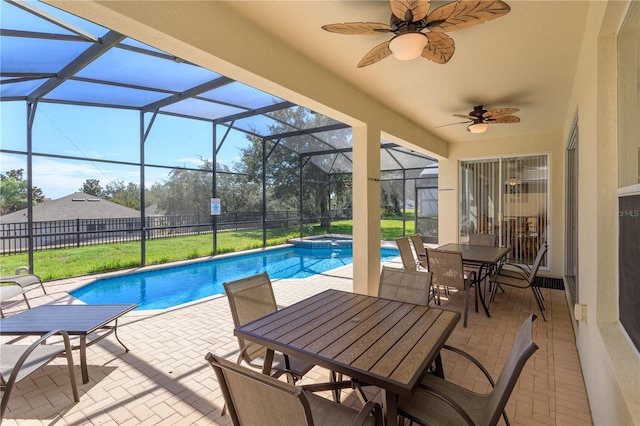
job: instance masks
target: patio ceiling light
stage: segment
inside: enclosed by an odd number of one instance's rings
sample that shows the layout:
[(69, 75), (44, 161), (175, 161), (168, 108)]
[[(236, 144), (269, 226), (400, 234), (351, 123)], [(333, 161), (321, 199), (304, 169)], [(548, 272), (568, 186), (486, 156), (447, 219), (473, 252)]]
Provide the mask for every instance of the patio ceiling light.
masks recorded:
[(389, 42), (389, 48), (392, 52), (395, 58), (399, 60), (411, 60), (420, 57), (428, 42), (427, 38), (423, 33), (417, 32), (411, 32), (402, 34), (395, 37)]
[(489, 125), (488, 123), (482, 122), (478, 122), (470, 125), (469, 125), (467, 129), (472, 133), (483, 133), (488, 129)]

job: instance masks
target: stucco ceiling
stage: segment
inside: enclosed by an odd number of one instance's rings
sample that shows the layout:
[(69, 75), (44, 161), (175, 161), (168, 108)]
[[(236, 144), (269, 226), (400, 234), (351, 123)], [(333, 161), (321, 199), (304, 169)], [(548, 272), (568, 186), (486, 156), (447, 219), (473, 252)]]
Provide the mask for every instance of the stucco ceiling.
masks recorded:
[[(245, 18), (315, 62), (447, 141), (456, 142), (562, 131), (565, 120), (574, 114), (568, 107), (589, 6), (589, 1), (507, 1), (511, 9), (510, 13), (495, 20), (449, 33), (455, 42), (456, 50), (450, 61), (441, 65), (421, 58), (411, 61), (399, 61), (391, 56), (366, 68), (357, 68), (358, 61), (374, 46), (390, 38), (389, 34), (373, 35), (344, 35), (326, 32), (320, 28), (323, 24), (357, 21), (389, 23), (390, 9), (387, 1), (328, 1), (232, 1), (227, 4)], [(493, 125), (482, 135), (468, 133), (464, 124), (440, 127), (462, 121), (452, 114), (467, 114), (476, 105), (484, 105), (486, 109), (501, 107), (519, 108), (520, 123)], [(432, 2), (432, 10), (445, 2)]]

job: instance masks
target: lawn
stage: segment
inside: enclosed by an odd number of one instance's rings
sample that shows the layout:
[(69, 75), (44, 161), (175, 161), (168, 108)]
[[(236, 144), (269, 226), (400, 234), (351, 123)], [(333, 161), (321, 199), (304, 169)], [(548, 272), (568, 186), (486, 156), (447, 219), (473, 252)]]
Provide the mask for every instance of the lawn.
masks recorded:
[[(67, 278), (141, 266), (141, 245), (135, 241), (126, 243), (104, 244), (90, 246), (45, 250), (34, 252), (34, 272), (44, 280), (49, 280)], [(211, 256), (213, 252), (212, 234), (186, 236), (146, 241), (146, 265), (166, 263), (174, 261)], [(239, 251), (262, 247), (262, 229), (217, 233), (217, 254)], [(289, 239), (299, 237), (299, 227), (267, 229), (267, 246), (281, 245)], [(0, 270), (1, 275), (14, 275), (16, 267), (28, 265), (28, 254), (3, 255)], [(403, 236), (403, 220), (385, 219), (381, 221), (381, 239), (391, 240)], [(331, 233), (351, 235), (353, 226), (352, 220), (332, 223)], [(325, 229), (319, 225), (314, 225), (312, 235), (318, 235), (326, 233)], [(406, 221), (406, 235), (412, 234), (414, 227), (413, 221)], [(310, 228), (305, 228), (308, 233)]]

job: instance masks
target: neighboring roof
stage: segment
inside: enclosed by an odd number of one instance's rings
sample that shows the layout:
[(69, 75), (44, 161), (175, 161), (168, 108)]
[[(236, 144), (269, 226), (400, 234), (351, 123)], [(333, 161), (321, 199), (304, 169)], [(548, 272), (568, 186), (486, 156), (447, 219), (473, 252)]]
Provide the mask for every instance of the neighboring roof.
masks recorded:
[[(132, 209), (100, 198), (79, 192), (67, 196), (38, 204), (33, 207), (33, 221), (45, 221), (68, 220), (81, 219), (132, 218), (140, 218), (140, 211)], [(0, 216), (1, 222), (6, 223), (27, 222), (27, 209), (23, 209), (6, 215)]]
[[(310, 161), (327, 173), (352, 173), (350, 126), (313, 112), (320, 124), (311, 128), (298, 128), (279, 119), (274, 113), (299, 106), (196, 65), (43, 3), (42, 2), (0, 1), (0, 28), (2, 32), (0, 100), (58, 103), (138, 110), (145, 113), (155, 113), (207, 121), (253, 135), (277, 141), (279, 145), (301, 154), (312, 154)], [(384, 143), (381, 159), (381, 171), (424, 168), (436, 161), (395, 144)]]

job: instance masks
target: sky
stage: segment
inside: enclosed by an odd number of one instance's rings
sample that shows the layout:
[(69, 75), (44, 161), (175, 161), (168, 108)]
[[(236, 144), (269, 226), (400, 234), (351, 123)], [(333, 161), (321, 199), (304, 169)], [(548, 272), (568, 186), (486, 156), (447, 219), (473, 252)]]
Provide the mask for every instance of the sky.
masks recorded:
[[(140, 183), (138, 166), (110, 164), (98, 160), (139, 163), (140, 118), (139, 111), (58, 104), (38, 103), (33, 128), (33, 152), (68, 157), (89, 158), (93, 160), (76, 160), (37, 156), (33, 157), (33, 184), (43, 190), (45, 197), (55, 199), (78, 191), (86, 179), (98, 179), (102, 187), (116, 180)], [(202, 159), (212, 160), (212, 127), (210, 123), (159, 115), (155, 121), (145, 145), (145, 163), (172, 166), (199, 167)], [(134, 78), (133, 84), (153, 87), (160, 81), (174, 86), (166, 88), (179, 92), (205, 79), (215, 79), (218, 75), (214, 72), (173, 61), (159, 60), (153, 57), (145, 57), (152, 65), (141, 74), (142, 60), (137, 61), (141, 56), (124, 49), (112, 49), (80, 70), (78, 75), (87, 78), (97, 78), (107, 70), (113, 81), (121, 81), (125, 78)], [(2, 37), (3, 44), (0, 50), (3, 72), (56, 72), (86, 47), (83, 43), (46, 40), (45, 48), (29, 39)], [(5, 101), (0, 103), (0, 149), (26, 152), (26, 101)], [(34, 31), (49, 34), (73, 35), (68, 29), (39, 18), (9, 3), (1, 1), (0, 25), (1, 29)], [(32, 5), (82, 31), (98, 36), (103, 35), (109, 30), (40, 2), (28, 1)], [(216, 95), (225, 103), (240, 97), (265, 103), (277, 98), (235, 82), (217, 89)], [(91, 86), (77, 80), (70, 89), (62, 90), (60, 99), (78, 94), (90, 99), (99, 91), (104, 99), (118, 99), (126, 91), (120, 87)], [(243, 133), (233, 131), (229, 134), (218, 154), (217, 162), (231, 166), (239, 157), (239, 149), (249, 143)], [(14, 169), (27, 169), (25, 156), (0, 152), (0, 173)], [(166, 178), (169, 169), (147, 168), (145, 172), (145, 183), (147, 187)], [(15, 84), (6, 84), (1, 87), (3, 96), (19, 96), (17, 87), (35, 83), (27, 81)], [(152, 51), (158, 50), (128, 38), (124, 40), (128, 46), (143, 47)], [(210, 104), (208, 109), (239, 110), (228, 106)], [(150, 113), (144, 118), (149, 121)]]
[[(33, 152), (65, 156), (134, 163), (139, 162), (139, 137), (140, 132), (139, 113), (135, 111), (92, 107), (81, 107), (57, 104), (38, 104), (33, 130)], [(199, 168), (202, 159), (212, 160), (211, 133), (211, 124), (200, 121), (166, 116), (159, 116), (155, 121), (146, 143), (145, 164)], [(87, 179), (98, 179), (102, 187), (116, 180), (140, 184), (139, 166), (104, 163), (99, 161), (33, 156), (33, 184), (43, 190), (45, 197), (55, 199), (77, 192)], [(4, 149), (26, 151), (26, 103), (20, 102), (0, 102), (0, 147)], [(240, 149), (249, 143), (243, 133), (233, 131), (227, 137), (217, 157), (217, 163), (230, 166), (239, 159)], [(13, 169), (24, 169), (26, 179), (26, 156), (0, 153), (0, 172), (4, 174)], [(170, 170), (147, 167), (145, 171), (145, 186), (149, 187), (155, 182), (163, 182)]]

